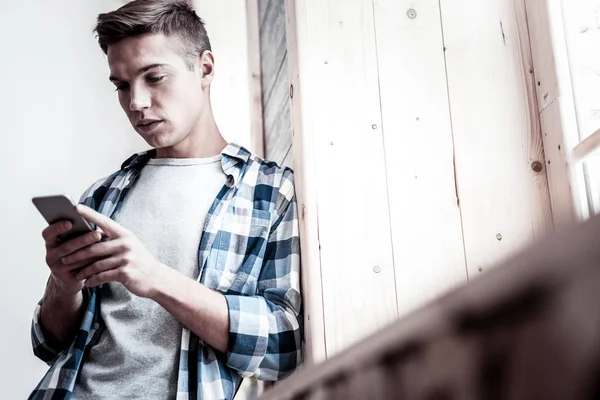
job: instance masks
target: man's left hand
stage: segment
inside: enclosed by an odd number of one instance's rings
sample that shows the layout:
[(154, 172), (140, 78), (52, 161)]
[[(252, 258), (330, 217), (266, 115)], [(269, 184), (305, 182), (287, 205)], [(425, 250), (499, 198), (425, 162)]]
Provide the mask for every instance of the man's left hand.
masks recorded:
[(135, 235), (111, 219), (83, 205), (77, 205), (77, 212), (88, 221), (97, 225), (109, 240), (105, 242), (99, 242), (63, 258), (62, 262), (66, 265), (75, 264), (82, 260), (94, 258), (100, 260), (81, 269), (76, 276), (77, 279), (85, 280), (85, 286), (91, 287), (110, 282), (120, 282), (132, 293), (141, 297), (151, 297), (158, 278), (158, 272), (165, 267), (146, 248)]

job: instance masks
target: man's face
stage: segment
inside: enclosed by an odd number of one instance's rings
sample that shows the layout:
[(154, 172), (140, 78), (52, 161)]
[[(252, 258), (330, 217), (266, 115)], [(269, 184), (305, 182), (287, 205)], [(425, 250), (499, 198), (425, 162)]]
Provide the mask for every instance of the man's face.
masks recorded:
[(160, 34), (148, 34), (135, 37), (126, 38), (115, 44), (109, 46), (107, 54), (111, 75), (110, 79), (117, 88), (119, 101), (134, 128), (146, 141), (151, 147), (162, 148), (174, 146), (184, 140), (196, 127), (207, 102), (205, 95), (212, 76), (205, 76), (199, 57), (194, 70), (189, 69), (177, 48), (181, 45), (178, 38), (165, 36)]

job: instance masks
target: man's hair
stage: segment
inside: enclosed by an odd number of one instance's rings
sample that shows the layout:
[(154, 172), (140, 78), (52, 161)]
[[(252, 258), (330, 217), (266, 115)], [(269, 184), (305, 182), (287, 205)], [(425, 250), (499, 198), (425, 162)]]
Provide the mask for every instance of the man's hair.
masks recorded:
[(116, 43), (125, 38), (148, 34), (159, 34), (179, 38), (182, 45), (180, 49), (188, 67), (192, 69), (195, 61), (205, 50), (211, 50), (210, 42), (203, 22), (193, 9), (185, 0), (135, 0), (112, 12), (99, 14), (95, 30), (100, 47), (106, 55), (109, 46)]

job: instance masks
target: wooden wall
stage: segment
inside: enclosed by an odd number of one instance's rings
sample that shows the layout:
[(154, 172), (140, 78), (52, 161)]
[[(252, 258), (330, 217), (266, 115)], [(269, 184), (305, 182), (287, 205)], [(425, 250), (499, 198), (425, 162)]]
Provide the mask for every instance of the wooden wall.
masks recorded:
[(292, 167), (293, 161), (289, 91), (285, 17), (284, 13), (285, 9), (283, 0), (258, 0), (260, 23), (260, 43), (261, 79), (263, 114), (263, 125), (265, 141), (265, 158), (276, 162), (281, 165)]
[(457, 286), (472, 279), (548, 231), (553, 225), (524, 0), (442, 0), (438, 2), (411, 0), (286, 0), (287, 35), (294, 155), (301, 224), (308, 361), (321, 361)]

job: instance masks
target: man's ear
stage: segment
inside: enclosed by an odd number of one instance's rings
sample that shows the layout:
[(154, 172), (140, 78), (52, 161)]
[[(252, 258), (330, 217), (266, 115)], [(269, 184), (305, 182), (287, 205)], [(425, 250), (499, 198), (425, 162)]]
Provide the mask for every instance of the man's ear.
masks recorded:
[(210, 50), (205, 50), (200, 57), (199, 62), (202, 74), (202, 87), (204, 88), (210, 85), (213, 79), (214, 75), (214, 56)]

